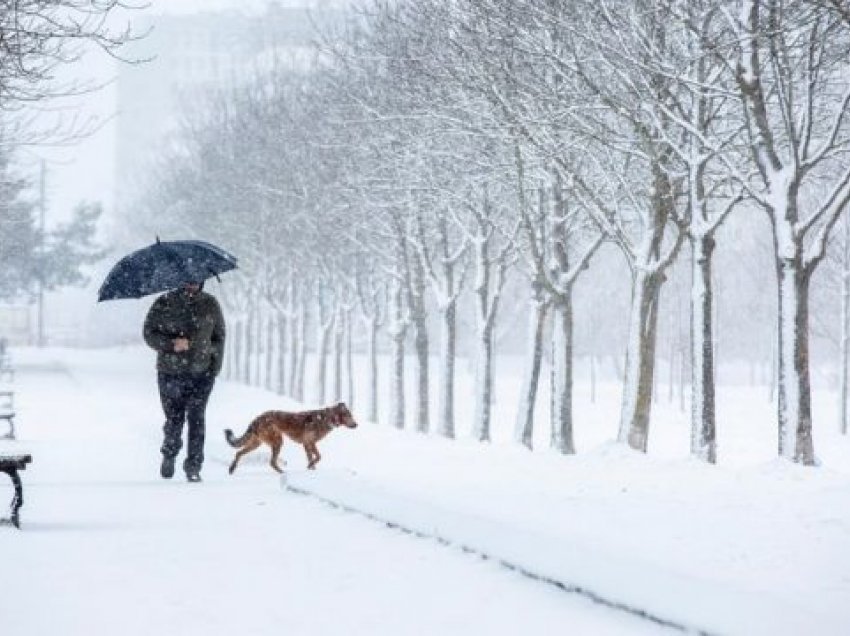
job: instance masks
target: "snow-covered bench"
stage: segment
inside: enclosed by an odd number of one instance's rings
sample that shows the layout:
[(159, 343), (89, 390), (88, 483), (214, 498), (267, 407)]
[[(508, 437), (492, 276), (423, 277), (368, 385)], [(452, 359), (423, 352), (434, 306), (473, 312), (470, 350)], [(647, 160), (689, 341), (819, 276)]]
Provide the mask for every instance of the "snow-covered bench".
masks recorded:
[[(11, 504), (11, 515), (10, 520), (13, 526), (20, 528), (19, 511), (23, 504), (23, 494), (22, 483), (17, 472), (26, 468), (26, 464), (30, 463), (32, 459), (31, 455), (0, 455), (0, 472), (4, 472), (8, 474), (13, 484), (15, 492)], [(3, 518), (1, 521), (7, 521)]]

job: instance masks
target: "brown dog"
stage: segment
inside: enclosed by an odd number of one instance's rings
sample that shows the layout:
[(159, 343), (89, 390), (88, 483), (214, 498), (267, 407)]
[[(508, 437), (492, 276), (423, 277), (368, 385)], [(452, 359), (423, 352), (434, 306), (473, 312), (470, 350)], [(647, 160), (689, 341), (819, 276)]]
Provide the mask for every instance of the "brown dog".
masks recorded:
[(230, 475), (234, 472), (240, 458), (244, 455), (256, 449), (264, 442), (272, 448), (271, 467), (279, 473), (283, 472), (277, 462), (283, 443), (283, 434), (298, 443), (302, 444), (307, 455), (308, 469), (314, 469), (321, 457), (315, 444), (326, 436), (330, 431), (339, 426), (356, 429), (357, 425), (345, 404), (341, 402), (334, 406), (323, 409), (301, 412), (266, 411), (253, 420), (244, 434), (236, 439), (230, 429), (225, 430), (225, 436), (229, 444), (235, 448), (240, 448), (229, 468)]

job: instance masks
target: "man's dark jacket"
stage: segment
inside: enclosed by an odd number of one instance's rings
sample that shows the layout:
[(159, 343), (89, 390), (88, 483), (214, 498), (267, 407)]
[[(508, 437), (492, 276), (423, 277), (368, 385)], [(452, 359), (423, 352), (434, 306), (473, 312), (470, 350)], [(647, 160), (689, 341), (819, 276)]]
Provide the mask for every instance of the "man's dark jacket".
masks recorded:
[[(157, 351), (157, 370), (164, 373), (198, 375), (207, 374), (218, 375), (221, 369), (224, 351), (225, 325), (220, 306), (214, 297), (201, 291), (191, 296), (183, 290), (176, 290), (164, 294), (155, 301), (148, 313), (144, 325), (144, 339), (150, 347)], [(188, 338), (190, 348), (184, 352), (175, 352), (173, 342), (177, 338)]]

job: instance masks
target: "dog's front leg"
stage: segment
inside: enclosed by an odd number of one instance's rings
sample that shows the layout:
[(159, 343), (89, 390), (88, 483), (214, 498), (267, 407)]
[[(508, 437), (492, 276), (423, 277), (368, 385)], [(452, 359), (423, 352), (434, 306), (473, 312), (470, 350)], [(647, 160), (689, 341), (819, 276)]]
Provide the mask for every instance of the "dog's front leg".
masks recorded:
[(311, 469), (315, 469), (316, 464), (318, 463), (321, 458), (321, 456), (315, 443), (310, 444), (313, 457), (311, 462), (308, 468)]
[(314, 464), (311, 447), (310, 443), (304, 443), (303, 445), (307, 459), (307, 468), (313, 470)]
[(282, 437), (278, 437), (271, 441), (270, 445), (272, 449), (270, 464), (273, 469), (279, 473), (284, 473), (278, 462), (283, 442)]

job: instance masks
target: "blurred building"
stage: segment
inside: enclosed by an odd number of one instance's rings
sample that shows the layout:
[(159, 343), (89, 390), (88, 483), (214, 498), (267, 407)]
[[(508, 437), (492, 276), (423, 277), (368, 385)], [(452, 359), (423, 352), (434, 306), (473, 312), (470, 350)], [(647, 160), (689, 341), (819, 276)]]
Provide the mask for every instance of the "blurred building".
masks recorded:
[(195, 116), (213, 89), (233, 87), (275, 64), (308, 69), (316, 55), (314, 45), (318, 32), (325, 32), (345, 17), (344, 10), (322, 5), (286, 7), (277, 2), (268, 2), (260, 12), (234, 9), (146, 17), (133, 24), (133, 31), (146, 35), (121, 54), (140, 63), (121, 65), (117, 82), (117, 106), (115, 174), (116, 207), (120, 210), (132, 198), (147, 165), (181, 123)]

